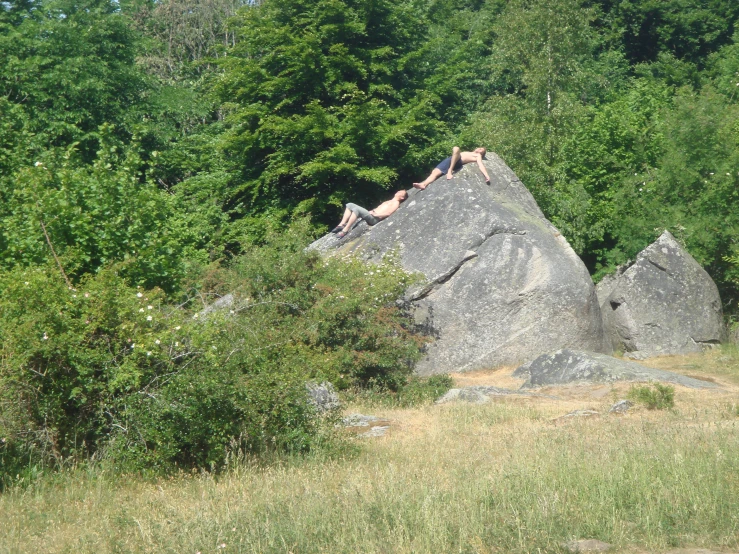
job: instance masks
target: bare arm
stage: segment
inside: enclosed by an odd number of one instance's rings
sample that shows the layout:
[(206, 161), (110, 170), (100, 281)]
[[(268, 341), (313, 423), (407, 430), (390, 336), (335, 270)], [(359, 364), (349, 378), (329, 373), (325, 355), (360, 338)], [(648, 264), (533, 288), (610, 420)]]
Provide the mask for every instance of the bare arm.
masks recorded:
[(482, 156), (478, 153), (476, 156), (476, 161), (479, 168), (485, 177), (487, 183), (491, 182), (490, 181), (490, 178), (484, 165), (482, 161)]

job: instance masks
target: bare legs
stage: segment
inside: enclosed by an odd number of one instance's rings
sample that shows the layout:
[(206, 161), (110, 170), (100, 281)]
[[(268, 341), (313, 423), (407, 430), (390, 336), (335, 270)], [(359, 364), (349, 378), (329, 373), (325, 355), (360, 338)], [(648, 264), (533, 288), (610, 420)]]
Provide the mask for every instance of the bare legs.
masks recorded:
[(357, 214), (348, 208), (346, 208), (342, 219), (338, 226), (331, 232), (338, 233), (337, 237), (342, 238), (350, 231), (357, 220), (358, 216)]
[(357, 213), (347, 210), (350, 214), (346, 224), (344, 226), (342, 233), (339, 234), (340, 237), (343, 236), (351, 230), (358, 218)]
[(339, 225), (341, 227), (345, 227), (351, 217), (353, 213), (352, 211), (347, 208), (345, 208), (345, 213), (344, 211), (343, 217)]
[(453, 148), (450, 165), (447, 174), (447, 180), (453, 179), (453, 170), (460, 158), (460, 148), (456, 146)]
[[(430, 175), (423, 181), (418, 183), (413, 183), (413, 187), (423, 190), (432, 182), (439, 178), (443, 173), (440, 169), (434, 168)], [(447, 172), (447, 179), (453, 179), (453, 172), (454, 168), (459, 161), (461, 156), (461, 151), (459, 147), (455, 146), (453, 149), (449, 168)]]
[(421, 190), (425, 189), (429, 184), (437, 179), (442, 175), (442, 171), (437, 168), (434, 168), (430, 175), (423, 181), (418, 183), (413, 183), (413, 187), (417, 188)]

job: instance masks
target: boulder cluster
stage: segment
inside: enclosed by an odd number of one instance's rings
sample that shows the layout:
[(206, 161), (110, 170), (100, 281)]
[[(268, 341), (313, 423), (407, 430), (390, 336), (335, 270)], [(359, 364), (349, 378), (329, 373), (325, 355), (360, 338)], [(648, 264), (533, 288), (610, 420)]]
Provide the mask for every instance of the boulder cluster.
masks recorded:
[(546, 219), (527, 188), (497, 155), (489, 154), (484, 162), (492, 180), (487, 184), (474, 164), (465, 165), (451, 180), (439, 179), (424, 190), (413, 189), (396, 213), (372, 227), (361, 221), (342, 241), (330, 233), (310, 246), (326, 255), (353, 254), (373, 263), (394, 252), (405, 270), (422, 275), (423, 281), (406, 292), (403, 302), (421, 329), (434, 338), (415, 370), (420, 375), (474, 370), (504, 365), (516, 365), (562, 350), (606, 354), (623, 353), (637, 359), (660, 355), (694, 352), (727, 339), (718, 290), (711, 278), (667, 230), (631, 262), (595, 287), (585, 265), (558, 230)]

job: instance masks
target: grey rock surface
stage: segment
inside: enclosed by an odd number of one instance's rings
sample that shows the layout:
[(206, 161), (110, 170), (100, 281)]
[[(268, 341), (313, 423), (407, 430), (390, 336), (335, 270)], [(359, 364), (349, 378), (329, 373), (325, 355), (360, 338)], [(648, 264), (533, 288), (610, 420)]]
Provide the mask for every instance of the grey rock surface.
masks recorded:
[(564, 415), (553, 418), (551, 421), (555, 423), (559, 423), (564, 422), (569, 420), (580, 419), (586, 419), (600, 416), (600, 413), (594, 410), (584, 409), (575, 410)]
[(359, 414), (354, 413), (347, 416), (342, 419), (342, 425), (346, 428), (355, 432), (358, 437), (368, 438), (384, 436), (390, 428), (390, 421), (376, 416)]
[(306, 387), (308, 394), (308, 400), (318, 413), (324, 413), (339, 409), (341, 406), (340, 400), (333, 386), (330, 382), (326, 382), (318, 383), (314, 381), (310, 381), (306, 383)]
[(618, 359), (608, 355), (564, 349), (553, 353), (543, 355), (519, 367), (514, 372), (512, 376), (529, 379), (522, 385), (522, 389), (552, 385), (570, 384), (575, 382), (598, 383), (621, 381), (657, 381), (677, 384), (692, 388), (718, 388), (717, 384), (670, 372), (647, 367), (636, 363)]
[(205, 316), (211, 313), (219, 310), (231, 308), (233, 306), (235, 299), (233, 294), (229, 293), (219, 298), (199, 312), (199, 316)]
[(698, 352), (709, 345), (715, 345), (727, 339), (718, 289), (709, 275), (675, 239), (669, 232), (665, 231), (655, 242), (641, 252), (633, 264), (620, 267), (616, 274), (603, 279), (597, 288), (606, 333), (614, 349), (633, 354), (637, 360), (652, 356)]
[(566, 240), (543, 215), (529, 191), (498, 156), (489, 153), (485, 164), (491, 177), (491, 184), (487, 185), (475, 164), (468, 164), (449, 181), (442, 177), (421, 191), (412, 188), (407, 199), (394, 215), (370, 228), (362, 221), (342, 241), (330, 233), (309, 247), (326, 254), (354, 254), (375, 262), (386, 254), (397, 251), (401, 265), (408, 271), (422, 274), (426, 282), (407, 291), (405, 300), (418, 325), (435, 338), (416, 367), (417, 374), (426, 375), (456, 371), (467, 371), (507, 364), (514, 364), (546, 352), (565, 347), (610, 352), (610, 344), (605, 340), (597, 297), (588, 271)]
[(491, 386), (478, 385), (466, 387), (451, 389), (441, 397), (435, 401), (436, 404), (440, 404), (457, 401), (479, 404), (487, 403), (493, 397), (515, 396), (540, 397), (546, 396), (520, 390), (508, 389)]
[(634, 405), (631, 401), (623, 399), (617, 402), (609, 409), (609, 413), (625, 413)]

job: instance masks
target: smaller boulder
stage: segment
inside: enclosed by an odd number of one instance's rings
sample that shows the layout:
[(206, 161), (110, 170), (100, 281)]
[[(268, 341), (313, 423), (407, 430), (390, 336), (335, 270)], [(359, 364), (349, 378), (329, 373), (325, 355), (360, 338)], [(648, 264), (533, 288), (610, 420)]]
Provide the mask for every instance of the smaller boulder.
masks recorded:
[(330, 382), (326, 382), (318, 383), (314, 381), (306, 382), (306, 387), (308, 394), (308, 401), (320, 415), (321, 414), (339, 409), (341, 405), (338, 395)]
[(610, 408), (609, 413), (624, 413), (628, 411), (633, 405), (632, 401), (626, 400), (621, 400), (617, 402)]
[(522, 389), (552, 385), (560, 385), (579, 382), (590, 383), (604, 383), (618, 381), (657, 381), (673, 383), (692, 388), (717, 388), (717, 384), (670, 372), (651, 368), (602, 354), (563, 349), (553, 353), (543, 355), (519, 367), (514, 372), (512, 376), (529, 379), (522, 385)]
[(229, 293), (217, 299), (216, 301), (209, 305), (199, 312), (199, 316), (206, 316), (212, 312), (217, 311), (223, 309), (228, 309), (232, 307), (234, 303), (235, 299), (233, 294)]
[(390, 428), (391, 424), (389, 420), (380, 418), (372, 415), (355, 414), (351, 414), (342, 419), (342, 424), (346, 429), (355, 433), (358, 437), (365, 438), (380, 437), (385, 435)]
[(610, 339), (614, 350), (631, 353), (636, 360), (654, 356), (698, 352), (726, 340), (726, 330), (723, 321), (721, 302), (716, 285), (708, 274), (667, 230), (656, 241), (641, 252), (632, 264), (620, 267), (614, 275), (604, 278), (596, 288), (606, 334)]

